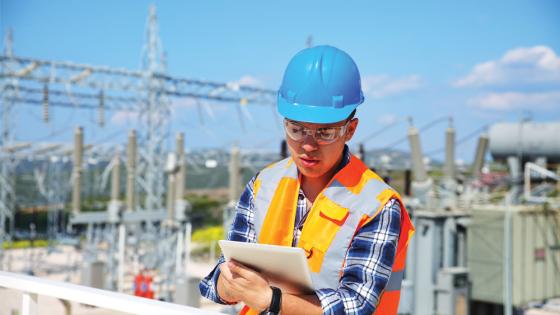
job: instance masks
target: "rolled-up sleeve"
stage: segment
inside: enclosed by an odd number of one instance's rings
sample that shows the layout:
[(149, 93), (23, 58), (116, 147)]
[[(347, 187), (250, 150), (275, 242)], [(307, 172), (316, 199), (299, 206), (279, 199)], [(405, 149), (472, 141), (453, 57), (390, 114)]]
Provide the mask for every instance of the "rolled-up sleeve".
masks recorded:
[[(228, 234), (228, 240), (243, 242), (256, 242), (256, 236), (254, 226), (254, 215), (253, 186), (255, 178), (254, 176), (246, 186), (236, 206), (235, 216), (231, 227)], [(220, 272), (219, 266), (225, 261), (223, 256), (221, 256), (217, 264), (213, 270), (200, 282), (199, 289), (202, 296), (220, 304), (231, 304), (221, 299), (217, 292), (217, 283)]]

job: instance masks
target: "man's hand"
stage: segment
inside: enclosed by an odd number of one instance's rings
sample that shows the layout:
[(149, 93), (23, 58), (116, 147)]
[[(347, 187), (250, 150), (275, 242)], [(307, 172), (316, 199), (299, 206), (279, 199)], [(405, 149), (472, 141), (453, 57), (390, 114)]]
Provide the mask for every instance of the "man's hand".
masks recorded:
[(281, 277), (273, 275), (267, 274), (266, 276), (269, 281), (269, 285), (280, 288), (284, 294), (289, 294), (299, 296), (313, 294), (313, 292), (306, 288), (293, 282), (287, 281)]
[(231, 261), (222, 264), (220, 267), (221, 272), (220, 277), (223, 281), (223, 285), (225, 296), (223, 298), (229, 301), (242, 301), (247, 305), (252, 308), (259, 311), (265, 310), (269, 307), (272, 297), (272, 290), (270, 287), (268, 279), (258, 272), (247, 267), (237, 262)]
[(221, 299), (229, 303), (236, 303), (240, 301), (241, 297), (230, 284), (231, 283), (225, 279), (230, 279), (233, 277), (227, 265), (226, 261), (219, 266), (220, 274), (217, 283), (218, 289), (217, 287), (217, 292)]

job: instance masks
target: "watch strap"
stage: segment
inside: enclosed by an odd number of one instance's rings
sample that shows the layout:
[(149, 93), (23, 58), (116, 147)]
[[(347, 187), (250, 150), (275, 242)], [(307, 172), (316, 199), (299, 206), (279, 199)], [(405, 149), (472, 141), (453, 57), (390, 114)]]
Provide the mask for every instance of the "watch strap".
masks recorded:
[(268, 315), (272, 315), (272, 314), (276, 315), (280, 314), (282, 298), (282, 292), (279, 288), (271, 286), (272, 292), (272, 296), (270, 305), (267, 310), (265, 310), (259, 314), (265, 315), (264, 314)]

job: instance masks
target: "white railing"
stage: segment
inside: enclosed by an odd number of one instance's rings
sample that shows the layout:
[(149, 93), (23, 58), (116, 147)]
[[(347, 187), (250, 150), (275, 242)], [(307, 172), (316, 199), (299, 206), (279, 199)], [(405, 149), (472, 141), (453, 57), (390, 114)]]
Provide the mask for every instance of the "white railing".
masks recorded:
[(33, 315), (38, 314), (37, 296), (42, 295), (80, 303), (111, 310), (134, 314), (160, 314), (203, 315), (220, 314), (220, 313), (202, 310), (196, 308), (144, 298), (83, 286), (14, 273), (0, 271), (0, 287), (22, 291), (23, 295), (21, 313), (23, 315)]

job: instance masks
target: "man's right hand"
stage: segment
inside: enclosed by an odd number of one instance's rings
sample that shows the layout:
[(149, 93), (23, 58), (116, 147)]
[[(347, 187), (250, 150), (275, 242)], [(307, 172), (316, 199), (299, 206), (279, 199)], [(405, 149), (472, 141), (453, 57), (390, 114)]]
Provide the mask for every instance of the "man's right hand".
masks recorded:
[(227, 285), (227, 281), (223, 278), (225, 277), (230, 279), (234, 277), (229, 268), (227, 262), (225, 262), (219, 265), (220, 270), (220, 274), (218, 280), (218, 285), (217, 290), (219, 295), (221, 299), (229, 303), (235, 303), (240, 302), (241, 298), (238, 293)]

